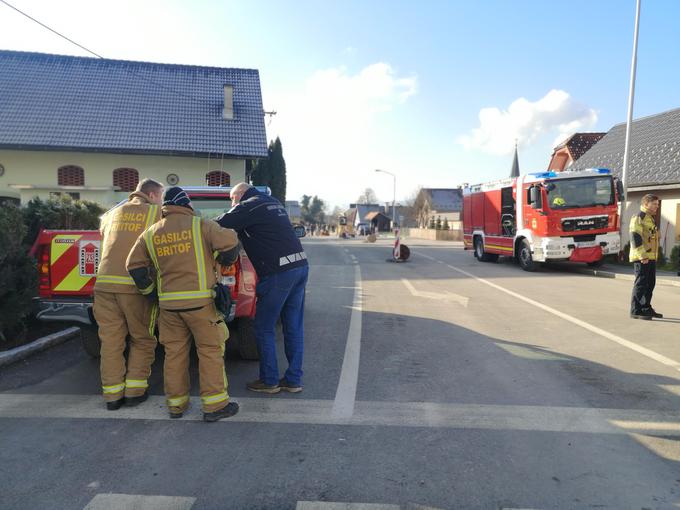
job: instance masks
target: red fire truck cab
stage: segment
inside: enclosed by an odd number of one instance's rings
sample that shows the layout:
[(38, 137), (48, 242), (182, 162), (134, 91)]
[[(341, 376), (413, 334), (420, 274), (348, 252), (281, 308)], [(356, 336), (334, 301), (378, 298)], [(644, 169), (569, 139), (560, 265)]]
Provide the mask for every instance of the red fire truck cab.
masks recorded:
[(618, 201), (623, 200), (623, 190), (620, 181), (614, 179), (609, 170), (598, 168), (580, 171), (548, 172), (534, 173), (492, 182), (465, 187), (463, 193), (463, 221), (465, 249), (472, 249), (476, 258), (481, 261), (496, 261), (500, 255), (515, 257), (525, 271), (534, 271), (540, 262), (555, 261), (582, 262), (597, 266), (605, 255), (619, 253), (620, 247)]

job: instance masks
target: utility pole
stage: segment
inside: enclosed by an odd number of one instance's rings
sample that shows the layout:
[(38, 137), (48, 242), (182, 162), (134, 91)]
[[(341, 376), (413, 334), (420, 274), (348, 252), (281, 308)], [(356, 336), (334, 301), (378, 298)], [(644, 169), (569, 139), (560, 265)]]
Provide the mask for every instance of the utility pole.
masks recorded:
[(387, 174), (393, 176), (393, 190), (392, 213), (392, 224), (394, 230), (397, 224), (396, 211), (396, 174), (380, 169), (376, 169), (375, 171)]
[[(624, 198), (621, 203), (620, 231), (621, 239), (623, 239), (624, 218), (625, 218), (628, 193), (627, 184), (628, 169), (630, 156), (630, 143), (633, 113), (636, 73), (639, 24), (641, 5), (641, 0), (636, 0), (636, 11), (631, 69), (628, 104), (627, 121), (626, 125), (625, 140), (622, 174), (622, 183), (624, 191)], [(623, 250), (623, 241), (621, 244), (621, 250)]]

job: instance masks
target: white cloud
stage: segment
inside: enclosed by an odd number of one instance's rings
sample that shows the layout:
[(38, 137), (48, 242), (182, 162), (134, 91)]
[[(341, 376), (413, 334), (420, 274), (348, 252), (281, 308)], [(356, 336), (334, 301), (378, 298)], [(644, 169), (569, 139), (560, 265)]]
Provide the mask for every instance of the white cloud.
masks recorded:
[(413, 76), (399, 76), (388, 63), (374, 63), (353, 74), (343, 67), (320, 70), (311, 75), (299, 89), (288, 94), (268, 97), (265, 90), (265, 109), (275, 109), (277, 113), (267, 130), (270, 138), (281, 136), (287, 165), (288, 195), (291, 199), (297, 199), (303, 194), (315, 194), (335, 204), (354, 200), (365, 187), (371, 187), (376, 175), (373, 170), (385, 164), (378, 147), (379, 123), (389, 121), (389, 113), (401, 105), (417, 92), (417, 78)]
[(512, 102), (506, 111), (493, 107), (481, 109), (479, 113), (480, 126), (466, 135), (461, 136), (456, 140), (467, 149), (475, 149), (499, 155), (509, 154), (514, 148), (515, 138), (522, 146), (527, 146), (542, 136), (548, 134), (557, 134), (553, 146), (558, 144), (568, 136), (579, 130), (592, 128), (597, 121), (598, 116), (595, 110), (574, 100), (566, 91), (553, 89), (538, 101), (532, 102), (524, 98), (519, 98)]

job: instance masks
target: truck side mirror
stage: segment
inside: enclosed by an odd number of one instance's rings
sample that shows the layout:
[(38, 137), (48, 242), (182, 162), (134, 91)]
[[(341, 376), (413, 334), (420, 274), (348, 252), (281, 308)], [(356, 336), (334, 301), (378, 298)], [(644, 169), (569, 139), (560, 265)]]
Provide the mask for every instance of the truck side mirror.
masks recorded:
[(532, 209), (536, 209), (540, 208), (540, 192), (538, 187), (536, 186), (532, 186), (529, 191), (530, 195), (530, 201)]
[(616, 189), (618, 197), (618, 201), (620, 202), (625, 200), (625, 192), (624, 190), (622, 181), (617, 179), (616, 182)]

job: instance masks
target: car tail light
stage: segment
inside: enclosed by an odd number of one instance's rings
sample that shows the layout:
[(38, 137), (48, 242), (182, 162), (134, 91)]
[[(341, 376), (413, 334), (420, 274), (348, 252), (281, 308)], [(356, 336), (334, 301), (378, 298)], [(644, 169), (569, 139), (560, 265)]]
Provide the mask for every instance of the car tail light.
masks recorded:
[(233, 264), (229, 266), (221, 266), (221, 275), (224, 276), (235, 276), (236, 272), (236, 269), (235, 264)]
[(241, 265), (238, 259), (235, 264), (232, 266), (234, 270), (234, 276), (235, 282), (231, 290), (232, 299), (236, 300), (238, 296), (238, 290), (240, 283)]
[(229, 287), (231, 293), (232, 299), (236, 299), (238, 294), (239, 276), (239, 271), (240, 265), (238, 261), (233, 264), (229, 266), (221, 266), (220, 271), (221, 283)]
[(50, 284), (50, 261), (49, 259), (50, 255), (48, 246), (43, 246), (40, 251), (38, 259), (39, 287), (39, 293), (43, 296), (49, 294), (51, 289)]

